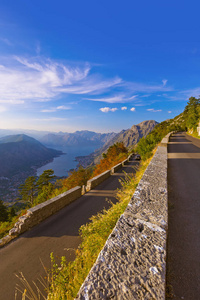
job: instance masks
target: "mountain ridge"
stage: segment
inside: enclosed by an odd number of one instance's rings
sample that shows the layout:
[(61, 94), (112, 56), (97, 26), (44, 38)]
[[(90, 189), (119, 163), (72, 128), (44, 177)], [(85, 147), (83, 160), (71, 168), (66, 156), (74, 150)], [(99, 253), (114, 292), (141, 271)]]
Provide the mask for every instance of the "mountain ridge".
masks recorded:
[(155, 126), (159, 123), (154, 120), (145, 120), (147, 121), (143, 121), (136, 125), (134, 125), (129, 129), (120, 131), (119, 133), (114, 136), (100, 148), (95, 151), (90, 155), (84, 157), (80, 156), (76, 158), (79, 163), (85, 167), (90, 164), (95, 164), (99, 163), (102, 156), (102, 153), (105, 153), (109, 147), (115, 143), (122, 142), (123, 142), (124, 146), (128, 148), (129, 149), (138, 143), (139, 141), (143, 136), (146, 137), (148, 133), (152, 131)]
[(47, 134), (41, 138), (39, 140), (44, 144), (48, 146), (63, 146), (61, 147), (68, 146), (95, 146), (100, 147), (102, 146), (116, 135), (117, 134), (113, 132), (111, 133), (97, 133), (92, 131), (84, 130), (82, 131), (77, 131), (73, 133), (51, 133)]
[(4, 137), (0, 139), (0, 177), (4, 176), (9, 178), (18, 173), (22, 171), (26, 171), (30, 169), (35, 166), (40, 166), (46, 164), (48, 161), (53, 159), (53, 158), (62, 154), (63, 152), (52, 149), (46, 147), (36, 140), (35, 139), (23, 134), (18, 135), (12, 135)]

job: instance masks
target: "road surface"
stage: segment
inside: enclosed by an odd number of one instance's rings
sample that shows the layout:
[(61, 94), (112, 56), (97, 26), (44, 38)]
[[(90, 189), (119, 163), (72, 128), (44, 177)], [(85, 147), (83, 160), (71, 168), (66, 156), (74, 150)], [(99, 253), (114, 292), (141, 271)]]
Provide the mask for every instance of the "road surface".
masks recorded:
[(168, 162), (169, 216), (168, 246), (167, 261), (167, 299), (175, 299), (196, 300), (200, 299), (200, 140), (191, 137), (183, 133), (176, 133), (170, 138), (170, 142), (168, 146)]
[[(68, 261), (73, 260), (75, 258), (73, 249), (76, 249), (80, 243), (80, 239), (78, 234), (80, 226), (87, 223), (90, 217), (103, 209), (110, 206), (106, 199), (109, 199), (116, 203), (115, 193), (117, 188), (120, 188), (119, 179), (125, 176), (124, 171), (127, 173), (134, 173), (134, 169), (138, 162), (132, 160), (128, 165), (118, 170), (118, 172), (114, 174), (94, 189), (84, 195), (57, 213), (47, 219), (40, 224), (34, 227), (29, 231), (23, 234), (18, 238), (0, 250), (0, 300), (11, 300), (15, 299), (15, 286), (20, 283), (15, 274), (22, 272), (25, 277), (29, 282), (35, 281), (39, 285), (38, 278), (45, 275), (42, 263), (49, 269), (50, 264), (50, 253), (53, 252), (55, 257), (67, 256), (66, 257)], [(21, 299), (18, 292), (16, 299)]]

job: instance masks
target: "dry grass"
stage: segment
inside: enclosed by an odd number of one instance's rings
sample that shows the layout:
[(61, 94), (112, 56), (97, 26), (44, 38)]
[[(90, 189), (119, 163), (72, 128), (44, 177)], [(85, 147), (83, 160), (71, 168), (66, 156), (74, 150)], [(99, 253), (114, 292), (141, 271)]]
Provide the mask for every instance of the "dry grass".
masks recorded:
[(76, 259), (72, 262), (67, 263), (65, 257), (61, 258), (59, 267), (56, 263), (52, 253), (51, 256), (51, 261), (52, 267), (47, 276), (48, 280), (46, 287), (48, 287), (48, 295), (46, 299), (40, 291), (37, 286), (33, 283), (34, 288), (30, 286), (21, 273), (20, 281), (24, 288), (18, 288), (22, 294), (23, 299), (38, 300), (42, 299), (55, 300), (70, 300), (75, 298), (81, 286), (97, 258), (107, 239), (117, 222), (120, 216), (125, 210), (142, 176), (152, 157), (141, 163), (138, 169), (133, 177), (126, 175), (122, 182), (122, 188), (117, 193), (118, 202), (115, 204), (111, 203), (111, 208), (100, 213), (99, 213), (91, 218), (90, 223), (83, 225), (80, 229), (80, 234), (82, 242), (78, 249), (76, 251)]
[[(120, 216), (125, 210), (143, 174), (151, 159), (151, 158), (142, 163), (132, 179), (127, 175), (122, 182), (122, 188), (117, 192), (118, 203), (112, 204), (110, 209), (96, 215), (91, 218), (91, 222), (85, 225), (80, 228), (80, 234), (82, 239), (82, 243), (76, 252), (76, 258), (74, 262), (66, 263), (64, 258), (62, 258), (60, 269), (56, 264), (52, 270), (52, 275), (51, 277), (52, 281), (49, 294), (48, 295), (48, 300), (53, 300), (58, 299), (62, 300), (67, 299), (74, 299), (91, 268), (95, 262), (108, 237), (116, 224)], [(53, 255), (51, 260), (54, 262)]]

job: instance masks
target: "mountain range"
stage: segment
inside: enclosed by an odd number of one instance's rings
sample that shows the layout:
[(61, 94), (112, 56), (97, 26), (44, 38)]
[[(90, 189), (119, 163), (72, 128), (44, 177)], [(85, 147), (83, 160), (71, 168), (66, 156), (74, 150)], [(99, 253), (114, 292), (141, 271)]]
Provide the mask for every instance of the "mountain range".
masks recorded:
[(20, 172), (29, 170), (32, 166), (39, 167), (45, 164), (49, 161), (53, 159), (53, 158), (62, 154), (62, 152), (57, 150), (47, 148), (35, 139), (23, 134), (18, 135), (12, 135), (0, 138), (0, 177), (7, 177), (9, 178), (16, 174)]
[(73, 133), (61, 133), (63, 132), (57, 133), (49, 133), (40, 138), (39, 137), (40, 143), (41, 142), (47, 146), (55, 147), (60, 146), (58, 147), (80, 146), (78, 147), (85, 146), (93, 146), (100, 147), (102, 146), (114, 137), (116, 136), (116, 133), (103, 133), (103, 134), (85, 130), (83, 131), (77, 131)]
[(55, 148), (74, 146), (80, 147), (87, 146), (94, 146), (99, 149), (87, 157), (78, 157), (77, 161), (85, 166), (92, 163), (97, 163), (100, 161), (102, 153), (106, 152), (111, 145), (118, 142), (123, 142), (126, 147), (130, 148), (138, 143), (139, 139), (148, 134), (158, 123), (153, 120), (148, 120), (132, 126), (130, 129), (124, 130), (118, 133), (103, 133), (103, 134), (85, 130), (83, 131), (77, 131), (73, 133), (65, 133), (61, 132), (57, 133), (46, 133), (42, 136), (39, 137), (39, 141), (31, 137), (24, 134), (11, 135), (0, 138), (0, 177), (10, 177), (22, 171), (26, 171), (33, 167), (39, 167), (46, 164), (55, 157), (61, 155), (61, 151), (48, 148), (49, 146)]
[(154, 120), (148, 120), (140, 123), (136, 125), (133, 125), (130, 129), (124, 130), (123, 130), (117, 134), (113, 135), (113, 137), (108, 140), (103, 146), (90, 155), (85, 157), (77, 157), (77, 161), (79, 161), (79, 163), (85, 167), (87, 165), (92, 163), (96, 164), (100, 162), (100, 160), (102, 157), (102, 153), (106, 152), (109, 147), (115, 143), (119, 142), (123, 142), (125, 147), (129, 149), (131, 148), (139, 142), (140, 138), (145, 137), (149, 134), (158, 123)]

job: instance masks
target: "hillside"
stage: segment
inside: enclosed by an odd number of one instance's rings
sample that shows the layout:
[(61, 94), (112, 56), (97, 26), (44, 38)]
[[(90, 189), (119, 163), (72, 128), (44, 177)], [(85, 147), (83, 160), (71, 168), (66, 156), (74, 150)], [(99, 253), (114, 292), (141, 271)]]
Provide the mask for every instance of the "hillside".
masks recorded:
[(52, 149), (47, 148), (35, 139), (23, 134), (18, 135), (13, 135), (4, 137), (0, 139), (0, 177), (7, 177), (9, 178), (18, 173), (24, 171), (28, 171), (31, 167), (36, 166), (40, 166), (44, 164), (55, 157), (60, 155), (63, 152)]
[(93, 162), (94, 164), (99, 163), (102, 153), (106, 152), (109, 147), (115, 143), (122, 142), (123, 142), (125, 147), (129, 149), (136, 145), (142, 137), (146, 137), (153, 129), (153, 128), (159, 123), (153, 120), (148, 120), (140, 123), (136, 125), (133, 125), (130, 129), (124, 130), (123, 130), (117, 134), (114, 135), (113, 138), (109, 139), (101, 148), (95, 151), (95, 152), (88, 156), (82, 157), (77, 157), (77, 161), (85, 167), (87, 165)]
[(59, 146), (88, 146), (95, 146), (100, 147), (102, 146), (116, 135), (116, 133), (103, 133), (105, 134), (98, 133), (91, 131), (83, 130), (85, 131), (77, 131), (73, 133), (61, 133), (63, 132), (57, 133), (50, 133), (43, 136), (40, 140), (42, 143), (48, 146), (54, 147)]
[(146, 136), (146, 135), (153, 130), (153, 128), (159, 123), (153, 120), (147, 120), (149, 121), (144, 121), (136, 125), (133, 125), (130, 129), (124, 130), (123, 130), (106, 143), (101, 149), (101, 151), (104, 151), (111, 145), (118, 142), (123, 142), (125, 147), (129, 148), (137, 144), (141, 137)]

